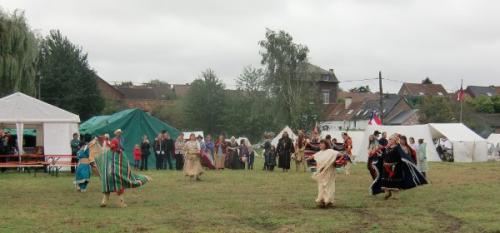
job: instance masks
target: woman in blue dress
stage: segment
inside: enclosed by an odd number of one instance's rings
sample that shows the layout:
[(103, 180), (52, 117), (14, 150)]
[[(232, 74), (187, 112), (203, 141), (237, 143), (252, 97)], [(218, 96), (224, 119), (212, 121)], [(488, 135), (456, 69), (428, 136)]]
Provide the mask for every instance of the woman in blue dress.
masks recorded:
[(91, 170), (89, 156), (89, 149), (87, 144), (86, 143), (77, 153), (77, 157), (78, 163), (77, 168), (75, 174), (75, 179), (74, 183), (76, 187), (77, 191), (84, 192), (87, 190), (87, 186), (90, 181), (91, 174)]

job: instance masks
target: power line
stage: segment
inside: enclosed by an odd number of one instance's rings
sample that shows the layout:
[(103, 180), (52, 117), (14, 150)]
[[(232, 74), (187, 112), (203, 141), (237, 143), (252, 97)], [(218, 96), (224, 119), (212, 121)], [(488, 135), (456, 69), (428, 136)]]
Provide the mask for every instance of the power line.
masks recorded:
[(352, 82), (367, 81), (373, 80), (377, 80), (379, 78), (368, 78), (366, 79), (352, 80), (338, 81), (341, 83)]

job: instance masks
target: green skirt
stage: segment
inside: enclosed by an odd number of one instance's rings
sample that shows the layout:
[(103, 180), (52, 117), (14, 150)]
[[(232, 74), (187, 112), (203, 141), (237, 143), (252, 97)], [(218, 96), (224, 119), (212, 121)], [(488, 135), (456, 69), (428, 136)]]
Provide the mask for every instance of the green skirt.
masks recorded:
[(144, 185), (148, 180), (145, 176), (132, 173), (131, 167), (127, 158), (121, 153), (114, 152), (110, 150), (107, 150), (102, 152), (99, 156), (96, 156), (95, 161), (101, 179), (102, 191), (104, 193), (108, 193), (112, 192), (123, 193), (125, 189), (130, 188), (135, 188)]

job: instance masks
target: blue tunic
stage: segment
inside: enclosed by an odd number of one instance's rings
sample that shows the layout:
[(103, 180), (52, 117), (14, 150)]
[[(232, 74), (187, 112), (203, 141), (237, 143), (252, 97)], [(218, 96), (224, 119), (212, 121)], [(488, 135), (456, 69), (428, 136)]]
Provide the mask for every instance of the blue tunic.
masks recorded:
[(91, 168), (89, 162), (89, 150), (88, 146), (86, 146), (79, 150), (77, 154), (78, 164), (75, 175), (75, 179), (74, 183), (77, 189), (78, 190), (83, 192), (86, 191), (88, 183), (90, 182), (91, 170)]

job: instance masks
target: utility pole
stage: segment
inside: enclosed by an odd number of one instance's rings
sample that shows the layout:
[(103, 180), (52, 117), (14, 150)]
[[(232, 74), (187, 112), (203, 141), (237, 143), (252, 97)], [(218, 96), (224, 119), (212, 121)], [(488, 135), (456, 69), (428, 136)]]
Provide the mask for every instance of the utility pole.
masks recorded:
[[(460, 93), (461, 96), (462, 94), (462, 98), (458, 101), (460, 101), (460, 123), (462, 123), (463, 115), (463, 93)], [(461, 87), (460, 92), (463, 92), (463, 79), (461, 79)]]
[(380, 115), (380, 119), (383, 125), (384, 120), (383, 105), (383, 96), (382, 79), (382, 74), (380, 70), (379, 72), (379, 100), (380, 110), (379, 108)]

